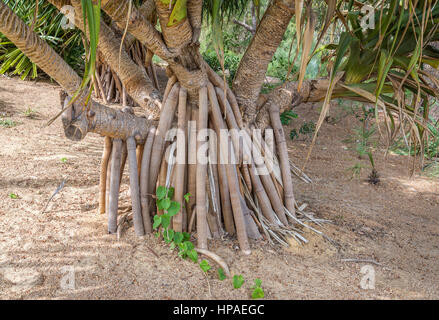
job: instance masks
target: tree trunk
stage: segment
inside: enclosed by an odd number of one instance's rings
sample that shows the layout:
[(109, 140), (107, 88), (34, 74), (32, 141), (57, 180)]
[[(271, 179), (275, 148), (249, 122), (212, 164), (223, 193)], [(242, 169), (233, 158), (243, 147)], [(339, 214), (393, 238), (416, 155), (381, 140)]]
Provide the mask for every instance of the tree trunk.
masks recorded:
[(257, 113), (256, 104), (264, 81), (267, 68), (273, 56), (282, 40), (282, 38), (294, 13), (294, 0), (275, 0), (268, 7), (256, 31), (256, 33), (240, 62), (233, 84), (233, 89), (243, 114), (244, 122), (249, 123), (253, 122)]

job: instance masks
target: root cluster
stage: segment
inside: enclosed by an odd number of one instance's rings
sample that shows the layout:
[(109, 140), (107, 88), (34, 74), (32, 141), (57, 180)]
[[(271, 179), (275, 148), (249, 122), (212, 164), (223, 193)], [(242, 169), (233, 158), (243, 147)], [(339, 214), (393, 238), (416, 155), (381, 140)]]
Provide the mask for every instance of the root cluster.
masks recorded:
[[(300, 242), (307, 242), (302, 233), (303, 227), (318, 231), (307, 225), (305, 221), (320, 222), (309, 213), (304, 212), (304, 206), (298, 207), (294, 197), (292, 178), (293, 173), (308, 183), (309, 179), (289, 161), (285, 138), (278, 110), (270, 110), (270, 119), (274, 134), (260, 134), (251, 126), (244, 126), (236, 99), (229, 87), (224, 91), (224, 82), (212, 70), (208, 69), (208, 84), (200, 88), (198, 105), (189, 104), (187, 91), (177, 82), (175, 77), (170, 77), (164, 96), (160, 119), (156, 127), (151, 127), (145, 141), (136, 145), (136, 140), (133, 136), (126, 140), (106, 138), (102, 157), (100, 187), (100, 212), (108, 215), (108, 232), (117, 233), (118, 203), (121, 177), (127, 160), (129, 164), (133, 223), (137, 236), (152, 232), (152, 219), (155, 214), (164, 214), (157, 209), (154, 197), (157, 186), (175, 187), (173, 200), (182, 204), (180, 211), (173, 219), (171, 226), (176, 231), (196, 232), (198, 250), (208, 250), (208, 238), (221, 238), (226, 235), (236, 236), (243, 254), (250, 254), (249, 239), (262, 239), (287, 245), (290, 237)], [(183, 200), (186, 194), (190, 195), (188, 203)]]

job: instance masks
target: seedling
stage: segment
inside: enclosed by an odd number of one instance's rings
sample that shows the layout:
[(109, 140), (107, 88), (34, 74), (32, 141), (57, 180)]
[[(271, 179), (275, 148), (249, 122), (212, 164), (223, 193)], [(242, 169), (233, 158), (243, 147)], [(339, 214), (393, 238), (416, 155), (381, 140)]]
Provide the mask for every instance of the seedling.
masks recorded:
[(290, 139), (293, 140), (296, 138), (300, 137), (299, 136), (296, 129), (292, 129), (290, 132)]
[(206, 272), (208, 271), (212, 268), (207, 260), (202, 260), (199, 265), (200, 265), (200, 267), (204, 273), (208, 273)]
[(258, 278), (254, 280), (254, 284), (252, 287), (253, 291), (251, 297), (252, 295), (252, 299), (259, 299), (264, 298), (264, 292), (262, 288), (261, 289), (262, 281)]
[(17, 126), (18, 124), (18, 123), (11, 119), (8, 119), (0, 118), (0, 126), (7, 128), (11, 128)]
[(11, 199), (18, 199), (18, 195), (14, 193), (10, 193), (9, 196)]
[(315, 123), (311, 121), (304, 123), (299, 130), (299, 132), (300, 134), (312, 136), (315, 131)]
[(24, 114), (24, 116), (31, 119), (35, 119), (37, 114), (37, 112), (29, 107), (29, 108), (26, 109), (23, 114)]
[(298, 133), (296, 129), (292, 129), (290, 132), (290, 138), (291, 140), (298, 139), (300, 135), (305, 136), (305, 138), (312, 136), (315, 130), (315, 126), (314, 122), (310, 121), (305, 123), (299, 128), (299, 132)]
[(220, 281), (222, 281), (226, 279), (226, 276), (223, 269), (222, 268), (218, 268), (218, 277)]
[(234, 275), (233, 278), (233, 285), (235, 289), (237, 289), (241, 288), (241, 287), (245, 281), (242, 275)]

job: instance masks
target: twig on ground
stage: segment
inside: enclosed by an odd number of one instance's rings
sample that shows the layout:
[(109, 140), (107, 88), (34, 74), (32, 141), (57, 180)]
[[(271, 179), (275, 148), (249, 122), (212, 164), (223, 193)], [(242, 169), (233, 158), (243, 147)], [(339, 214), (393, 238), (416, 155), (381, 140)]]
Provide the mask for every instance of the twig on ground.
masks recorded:
[(160, 257), (152, 248), (148, 247), (147, 247), (150, 252), (154, 254), (157, 258), (161, 258)]
[(371, 263), (379, 266), (383, 266), (382, 264), (370, 259), (354, 259), (350, 258), (348, 259), (341, 259), (341, 261), (346, 262), (364, 263)]
[(54, 197), (57, 194), (62, 190), (65, 184), (65, 179), (57, 188), (55, 191), (48, 200), (44, 208), (41, 212), (42, 215), (46, 210), (50, 202)]

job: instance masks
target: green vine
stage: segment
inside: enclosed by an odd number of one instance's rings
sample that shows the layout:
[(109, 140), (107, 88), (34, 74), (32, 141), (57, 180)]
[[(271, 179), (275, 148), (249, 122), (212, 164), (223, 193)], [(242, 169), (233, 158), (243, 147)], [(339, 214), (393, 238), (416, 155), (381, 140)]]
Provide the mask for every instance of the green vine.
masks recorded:
[[(158, 210), (163, 210), (163, 214), (154, 216), (153, 229), (157, 230), (156, 237), (163, 237), (165, 243), (169, 244), (171, 250), (178, 249), (178, 255), (183, 259), (189, 258), (191, 260), (196, 263), (198, 262), (198, 254), (193, 243), (190, 241), (191, 235), (186, 232), (176, 232), (170, 228), (172, 217), (179, 213), (181, 206), (179, 202), (171, 200), (174, 194), (175, 190), (173, 187), (167, 188), (163, 186), (159, 186), (156, 191), (156, 203)], [(259, 299), (264, 297), (264, 292), (261, 287), (262, 280), (256, 278), (255, 284), (252, 288), (252, 299)], [(241, 288), (245, 281), (242, 275), (234, 275), (232, 280), (233, 286), (236, 289)], [(202, 260), (199, 264), (200, 267), (207, 279), (207, 274), (212, 268), (207, 260)], [(223, 281), (227, 278), (222, 268), (218, 268), (217, 271), (219, 280)], [(184, 201), (188, 204), (191, 194), (187, 192), (184, 196)]]

